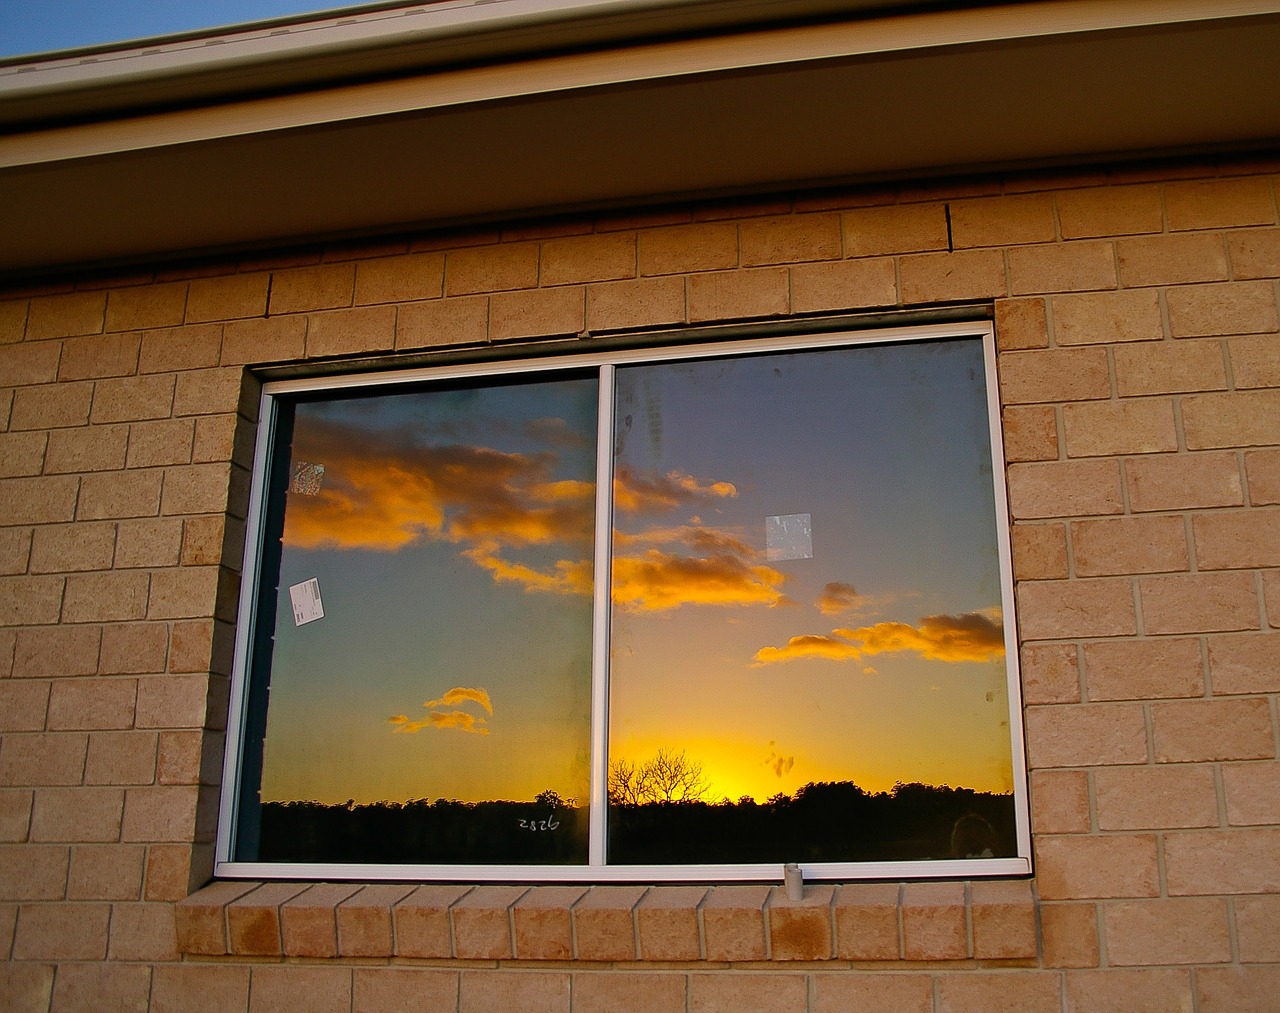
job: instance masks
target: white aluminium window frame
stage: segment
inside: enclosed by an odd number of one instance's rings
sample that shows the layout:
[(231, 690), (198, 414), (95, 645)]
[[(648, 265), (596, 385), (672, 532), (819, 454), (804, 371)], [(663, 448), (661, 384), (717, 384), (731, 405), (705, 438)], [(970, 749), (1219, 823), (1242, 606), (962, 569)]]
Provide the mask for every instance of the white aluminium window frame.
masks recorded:
[(598, 352), (269, 382), (263, 385), (242, 573), (246, 576), (240, 599), (215, 859), (215, 874), (219, 877), (492, 882), (676, 882), (781, 881), (783, 864), (605, 865), (612, 495), (612, 481), (597, 481), (593, 608), (590, 840), (586, 865), (443, 865), (251, 862), (234, 859), (251, 656), (258, 603), (258, 577), (278, 398), (289, 395), (445, 379), (476, 378), (589, 368), (599, 371), (596, 476), (610, 474), (613, 440), (613, 370), (617, 365), (956, 338), (981, 339), (983, 346), (1004, 638), (1017, 851), (1016, 857), (906, 861), (801, 863), (802, 875), (809, 880), (896, 879), (1017, 876), (1031, 873), (1031, 848), (1012, 572), (993, 329), (989, 323), (979, 322), (840, 332)]

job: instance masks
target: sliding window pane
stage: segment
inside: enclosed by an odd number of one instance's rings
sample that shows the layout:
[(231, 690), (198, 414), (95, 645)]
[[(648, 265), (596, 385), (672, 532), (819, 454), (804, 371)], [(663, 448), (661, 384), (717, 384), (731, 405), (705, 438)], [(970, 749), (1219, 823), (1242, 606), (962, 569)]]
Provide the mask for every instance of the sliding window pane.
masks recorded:
[(975, 339), (891, 344), (618, 367), (616, 397), (609, 743), (608, 860), (612, 863), (718, 863), (916, 860), (1016, 855), (1009, 707), (983, 346)]

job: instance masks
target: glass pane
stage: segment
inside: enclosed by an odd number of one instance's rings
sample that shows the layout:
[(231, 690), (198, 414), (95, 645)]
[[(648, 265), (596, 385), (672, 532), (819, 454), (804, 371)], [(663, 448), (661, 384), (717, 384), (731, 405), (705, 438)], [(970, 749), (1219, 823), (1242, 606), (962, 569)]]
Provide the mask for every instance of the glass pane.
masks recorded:
[[(592, 551), (597, 383), (594, 374), (536, 382), (495, 382), (303, 401), (282, 414), (273, 503), (283, 502), (277, 588), (264, 566), (262, 627), (274, 631), (274, 644), (259, 645), (256, 677), (260, 686), (269, 660), (269, 704), (259, 703), (261, 778), (252, 780), (241, 815), (237, 858), (258, 861), (389, 863), (584, 863), (587, 855), (590, 732)], [(255, 765), (252, 746), (245, 752), (248, 775)]]
[(608, 860), (612, 863), (712, 863), (913, 860), (1016, 855), (1013, 782), (997, 544), (982, 343), (968, 340), (882, 345), (628, 367), (617, 369), (610, 695)]

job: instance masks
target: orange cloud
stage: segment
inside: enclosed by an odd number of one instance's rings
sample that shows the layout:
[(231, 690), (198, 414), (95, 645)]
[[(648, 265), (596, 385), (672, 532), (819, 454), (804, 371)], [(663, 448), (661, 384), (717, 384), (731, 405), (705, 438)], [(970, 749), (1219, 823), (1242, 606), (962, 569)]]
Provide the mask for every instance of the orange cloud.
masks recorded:
[(664, 475), (641, 475), (625, 467), (618, 467), (613, 482), (614, 509), (620, 512), (668, 510), (684, 505), (736, 497), (737, 489), (732, 483), (720, 481), (702, 483), (692, 476), (674, 470)]
[(989, 661), (1004, 655), (1003, 628), (998, 608), (957, 615), (939, 615), (923, 617), (918, 627), (898, 622), (885, 622), (855, 629), (837, 629), (829, 636), (804, 635), (791, 638), (784, 647), (762, 647), (754, 656), (753, 667), (808, 657), (824, 658), (837, 661), (853, 661), (868, 655), (885, 653), (912, 652), (926, 659), (952, 663)]
[(497, 555), (497, 545), (490, 543), (463, 551), (462, 555), (489, 573), (496, 583), (517, 583), (527, 592), (541, 592), (563, 594), (591, 595), (593, 587), (593, 567), (590, 560), (575, 561), (563, 560), (556, 562), (551, 572), (541, 571), (527, 565), (506, 560)]
[(395, 715), (387, 722), (394, 725), (393, 733), (415, 734), (424, 728), (456, 729), (465, 733), (488, 735), (489, 731), (484, 725), (485, 719), (463, 711), (430, 711), (426, 718), (416, 721), (409, 721), (406, 715)]
[(427, 701), (422, 705), (426, 708), (443, 707), (456, 707), (466, 702), (476, 702), (492, 717), (493, 709), (490, 697), (484, 688), (454, 687), (445, 692), (440, 699)]
[(638, 557), (618, 556), (613, 560), (612, 597), (615, 604), (636, 611), (663, 611), (688, 604), (727, 605), (777, 604), (783, 596), (780, 587), (786, 576), (771, 567), (751, 564), (736, 556), (725, 553), (703, 558), (682, 557), (652, 549)]
[(857, 591), (853, 585), (842, 582), (829, 582), (824, 587), (816, 602), (817, 606), (824, 615), (837, 614), (851, 609), (860, 603), (863, 597)]

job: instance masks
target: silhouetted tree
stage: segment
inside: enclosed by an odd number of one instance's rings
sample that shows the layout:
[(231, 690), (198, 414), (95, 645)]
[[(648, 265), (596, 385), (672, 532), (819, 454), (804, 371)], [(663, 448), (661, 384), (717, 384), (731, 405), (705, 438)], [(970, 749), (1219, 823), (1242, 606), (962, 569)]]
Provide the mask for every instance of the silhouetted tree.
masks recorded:
[(702, 801), (708, 793), (710, 786), (703, 773), (702, 765), (688, 757), (684, 750), (677, 751), (662, 747), (654, 757), (638, 765), (621, 759), (610, 764), (608, 783), (608, 795), (613, 804), (641, 805), (649, 803)]

